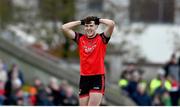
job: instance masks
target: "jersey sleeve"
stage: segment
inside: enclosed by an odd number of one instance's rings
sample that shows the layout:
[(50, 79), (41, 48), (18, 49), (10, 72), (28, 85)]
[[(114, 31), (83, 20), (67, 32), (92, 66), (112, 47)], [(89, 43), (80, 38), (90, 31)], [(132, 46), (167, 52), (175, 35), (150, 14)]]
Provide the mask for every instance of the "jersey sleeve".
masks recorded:
[(108, 44), (108, 43), (110, 39), (110, 37), (106, 37), (104, 33), (104, 32), (100, 34), (100, 35), (102, 39), (104, 44)]
[(72, 40), (75, 41), (78, 45), (79, 41), (79, 40), (82, 35), (81, 33), (75, 32), (75, 38)]

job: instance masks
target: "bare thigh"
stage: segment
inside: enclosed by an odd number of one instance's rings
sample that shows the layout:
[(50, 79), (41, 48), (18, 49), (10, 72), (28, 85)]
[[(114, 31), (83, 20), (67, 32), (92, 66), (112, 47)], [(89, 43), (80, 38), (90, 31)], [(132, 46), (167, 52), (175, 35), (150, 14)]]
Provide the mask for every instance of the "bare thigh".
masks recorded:
[(79, 98), (79, 100), (80, 106), (87, 106), (88, 105), (89, 97), (90, 96), (86, 96), (86, 97)]
[(91, 92), (89, 96), (88, 106), (99, 106), (101, 102), (103, 96), (102, 93)]

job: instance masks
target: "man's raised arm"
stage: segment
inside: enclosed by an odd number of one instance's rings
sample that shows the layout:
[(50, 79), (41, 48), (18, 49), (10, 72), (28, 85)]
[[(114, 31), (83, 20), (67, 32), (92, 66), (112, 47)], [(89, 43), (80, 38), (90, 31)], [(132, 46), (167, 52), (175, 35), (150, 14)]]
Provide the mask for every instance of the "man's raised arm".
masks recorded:
[(73, 22), (64, 23), (66, 24), (62, 25), (62, 28), (61, 28), (63, 32), (65, 32), (69, 38), (74, 39), (75, 37), (75, 33), (72, 29), (72, 28), (77, 26), (80, 25), (81, 25), (81, 21), (71, 21)]
[(112, 20), (108, 19), (99, 19), (99, 22), (106, 25), (107, 27), (106, 31), (104, 32), (106, 37), (110, 37), (112, 34), (115, 24), (116, 23)]

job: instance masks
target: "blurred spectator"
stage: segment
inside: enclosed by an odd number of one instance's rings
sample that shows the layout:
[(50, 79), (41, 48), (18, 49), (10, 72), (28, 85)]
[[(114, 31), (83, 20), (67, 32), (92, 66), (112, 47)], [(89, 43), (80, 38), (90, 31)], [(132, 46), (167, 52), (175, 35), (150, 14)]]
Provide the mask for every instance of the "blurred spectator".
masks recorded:
[(0, 81), (0, 105), (3, 105), (3, 103), (5, 99), (4, 93), (5, 95), (4, 83)]
[(155, 106), (171, 106), (172, 105), (171, 98), (168, 91), (165, 90), (161, 93), (157, 93), (153, 96), (153, 100), (152, 105)]
[(50, 97), (52, 96), (48, 96), (51, 94), (47, 93), (47, 89), (46, 91), (44, 86), (44, 88), (39, 89), (37, 94), (36, 97), (37, 101), (36, 99), (36, 104), (34, 105), (41, 106), (53, 106), (53, 103)]
[(171, 85), (171, 89), (169, 90), (171, 98), (171, 101), (173, 106), (177, 106), (178, 105), (179, 97), (179, 84), (175, 77), (172, 76), (174, 75), (169, 75), (168, 78), (169, 82), (170, 80)]
[(161, 100), (161, 95), (159, 94), (155, 94), (153, 97), (152, 102), (152, 106), (163, 106), (163, 104)]
[(14, 73), (17, 74), (19, 79), (21, 80), (22, 84), (24, 84), (24, 78), (23, 74), (20, 69), (18, 65), (17, 64), (13, 64), (9, 72), (8, 73), (8, 78), (11, 78), (12, 75), (14, 75)]
[(127, 91), (128, 93), (128, 86), (130, 77), (131, 76), (126, 73), (127, 72), (122, 72), (122, 73), (119, 80), (118, 84), (121, 89), (122, 89), (121, 92), (122, 94), (127, 95), (128, 95)]
[(134, 91), (136, 90), (137, 85), (141, 80), (142, 82), (142, 75), (143, 71), (137, 68), (134, 63), (130, 63), (121, 74), (120, 79), (118, 83), (119, 87), (122, 89), (122, 93), (131, 96)]
[(145, 84), (145, 82), (142, 78), (142, 76), (139, 71), (137, 71), (137, 70), (133, 72), (131, 76), (131, 80), (130, 78), (129, 83), (127, 87), (128, 93), (131, 98), (133, 96), (131, 96), (135, 91), (136, 93), (137, 87), (137, 85), (142, 82), (144, 82)]
[(16, 95), (16, 91), (20, 89), (22, 86), (24, 82), (24, 81), (23, 77), (24, 78), (22, 74), (19, 70), (19, 67), (15, 64), (14, 64), (11, 69), (8, 73), (8, 79), (6, 83), (5, 88), (6, 93), (5, 94), (6, 98), (4, 102), (5, 105), (16, 105), (17, 103)]
[(49, 86), (51, 89), (58, 90), (59, 88), (58, 80), (54, 77), (51, 77), (49, 81)]
[(38, 105), (39, 102), (37, 101), (39, 101), (38, 97), (39, 99), (38, 94), (40, 89), (41, 90), (43, 87), (44, 89), (43, 84), (39, 77), (35, 77), (33, 80), (33, 86), (31, 86), (29, 90), (30, 92), (30, 101), (31, 105)]
[(48, 87), (45, 87), (44, 85), (38, 77), (34, 80), (34, 85), (37, 90), (36, 98), (35, 102), (36, 100), (35, 105), (40, 106), (53, 106), (53, 103), (51, 99), (49, 99), (49, 94), (50, 96), (51, 92), (48, 92)]
[(52, 77), (51, 79), (50, 77), (49, 88), (51, 89), (53, 98), (53, 104), (57, 106), (60, 105), (61, 105), (60, 97), (59, 90), (59, 86), (57, 82), (57, 79)]
[(76, 95), (74, 95), (74, 92), (72, 87), (71, 86), (67, 86), (69, 87), (66, 87), (66, 93), (65, 97), (63, 101), (63, 105), (66, 106), (78, 106), (79, 104), (78, 105), (79, 101)]
[(179, 89), (180, 75), (180, 66), (178, 62), (178, 59), (177, 59), (175, 54), (172, 54), (170, 61), (166, 64), (164, 68), (166, 72), (166, 77), (170, 80), (172, 87), (170, 91), (171, 101), (172, 99), (172, 104), (173, 106), (177, 106), (178, 105), (179, 95), (180, 97), (179, 93)]
[[(132, 75), (133, 71), (135, 71), (136, 70), (135, 64), (134, 63), (130, 63), (130, 64), (129, 63), (127, 67), (122, 72), (120, 76), (120, 80), (122, 80), (122, 81), (119, 81), (119, 85), (120, 85), (120, 87), (124, 87), (124, 85), (127, 85), (127, 81), (129, 81), (131, 77), (131, 75)], [(126, 81), (126, 80), (128, 80)], [(125, 81), (124, 80), (125, 80)], [(126, 81), (126, 82), (125, 82)]]
[(176, 57), (175, 54), (172, 54), (170, 61), (166, 64), (165, 64), (164, 68), (165, 70), (165, 74), (166, 78), (168, 75), (172, 75), (176, 80), (180, 82), (180, 66), (179, 65)]
[(150, 93), (153, 97), (154, 94), (158, 94), (159, 93), (163, 90), (170, 90), (171, 88), (171, 84), (165, 77), (165, 71), (162, 69), (160, 69), (159, 68), (157, 77), (151, 80), (150, 85)]
[(63, 102), (66, 97), (66, 90), (69, 85), (67, 81), (66, 80), (62, 80), (62, 81), (59, 88), (59, 99), (58, 99), (60, 104), (63, 105), (64, 102)]
[(30, 98), (29, 96), (30, 100), (29, 98), (30, 102), (29, 100), (31, 106), (35, 105), (36, 103), (36, 99), (37, 91), (36, 87), (32, 86), (31, 87), (30, 85), (29, 90)]
[(124, 69), (122, 73), (125, 74), (130, 75), (127, 77), (131, 77), (131, 75), (133, 72), (134, 71), (137, 69), (134, 63), (132, 63), (128, 64), (128, 65), (125, 69), (125, 71)]
[(7, 71), (4, 70), (4, 65), (1, 59), (0, 60), (0, 105), (3, 105), (3, 103), (5, 99), (4, 94), (5, 94), (5, 90), (4, 87), (5, 89), (5, 84), (7, 80)]
[(162, 100), (163, 106), (172, 106), (172, 101), (168, 91), (165, 91), (162, 95), (161, 102)]
[(147, 94), (146, 89), (146, 84), (144, 83), (138, 83), (136, 91), (132, 94), (132, 99), (138, 104), (136, 105), (143, 106), (151, 106), (151, 99), (149, 95)]
[(79, 102), (77, 97), (74, 93), (74, 92), (73, 88), (69, 85), (67, 81), (65, 80), (62, 81), (60, 87), (56, 78), (52, 77), (49, 82), (48, 87), (42, 83), (42, 82), (39, 77), (36, 77), (32, 86), (24, 86), (24, 82), (25, 83), (23, 75), (19, 68), (19, 66), (15, 64), (14, 63), (8, 73), (4, 68), (4, 65), (0, 58), (0, 105), (11, 105), (16, 106), (14, 105), (23, 106), (55, 106), (53, 105), (62, 106), (66, 105), (71, 106), (75, 106), (79, 105)]
[[(25, 95), (23, 91), (22, 88), (19, 88), (14, 92), (14, 98), (16, 102), (16, 105), (18, 105), (18, 106), (27, 106), (29, 104), (29, 102), (25, 102), (28, 101), (29, 98), (28, 98), (28, 96), (27, 97), (25, 97)], [(26, 98), (26, 99), (25, 99)]]

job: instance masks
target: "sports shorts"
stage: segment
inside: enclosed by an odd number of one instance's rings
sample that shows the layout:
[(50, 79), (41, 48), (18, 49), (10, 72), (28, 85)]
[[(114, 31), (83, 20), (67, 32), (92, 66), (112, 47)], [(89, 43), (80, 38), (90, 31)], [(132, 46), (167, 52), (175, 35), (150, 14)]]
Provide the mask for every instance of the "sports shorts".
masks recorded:
[(79, 94), (80, 98), (82, 97), (89, 96), (89, 93), (93, 92), (102, 93), (104, 96), (105, 86), (105, 78), (104, 73), (103, 75), (99, 75), (87, 76), (80, 76), (80, 81), (79, 86), (80, 84), (79, 90)]

